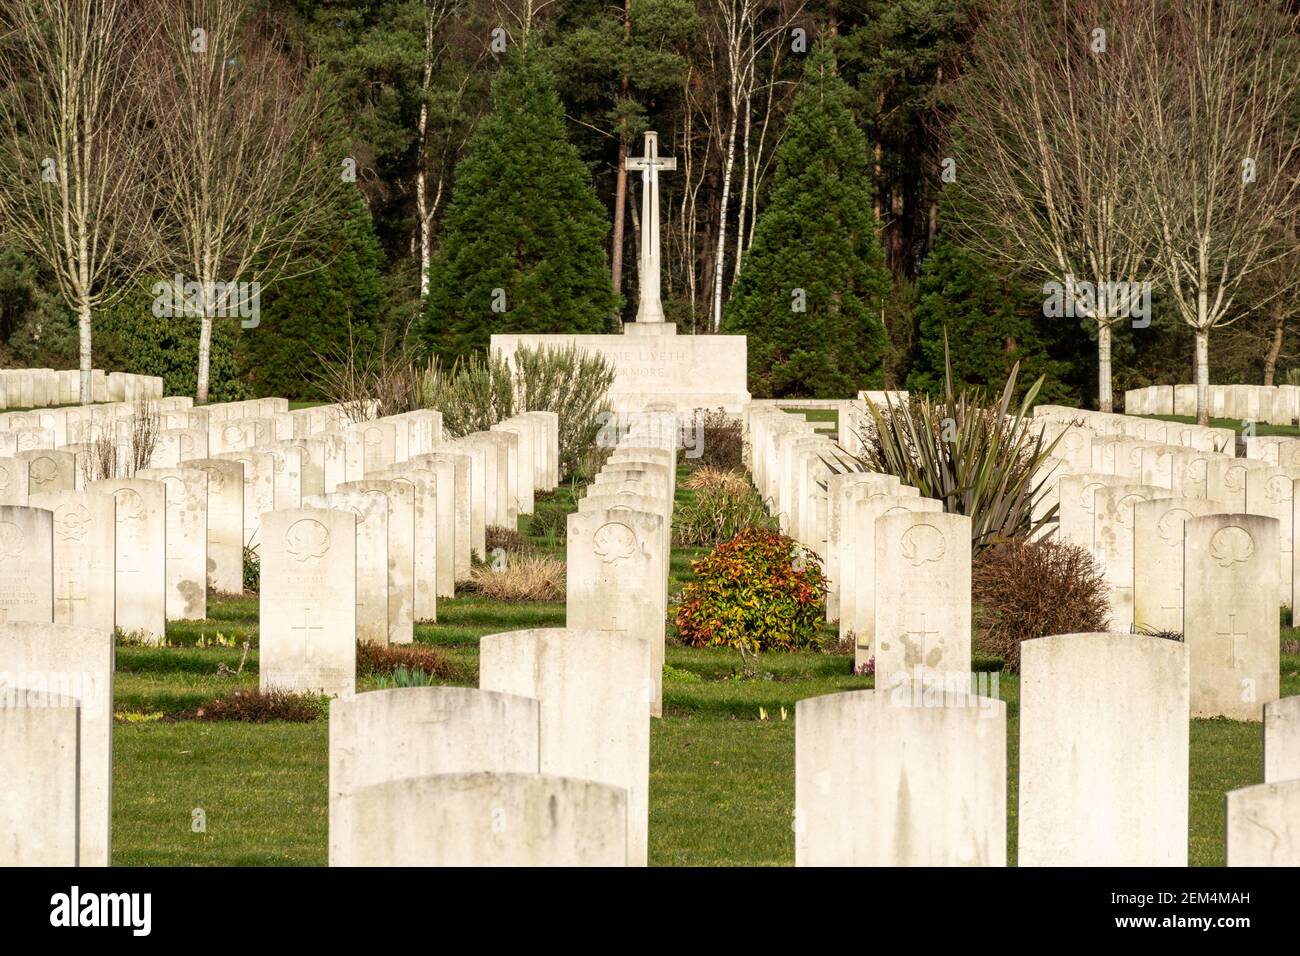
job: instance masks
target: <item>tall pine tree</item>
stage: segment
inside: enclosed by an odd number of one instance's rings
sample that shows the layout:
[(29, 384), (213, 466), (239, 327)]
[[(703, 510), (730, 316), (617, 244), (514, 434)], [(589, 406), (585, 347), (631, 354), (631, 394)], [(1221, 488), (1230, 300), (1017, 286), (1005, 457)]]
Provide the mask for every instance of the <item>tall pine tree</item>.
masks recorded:
[(724, 314), (724, 331), (748, 334), (749, 386), (755, 397), (844, 397), (881, 384), (885, 336), (880, 309), (889, 285), (868, 176), (868, 147), (848, 108), (850, 89), (837, 75), (831, 53), (822, 45), (808, 59), (801, 91), (790, 112), (769, 202), (757, 222), (754, 241)]
[(609, 331), (615, 301), (604, 243), (610, 226), (592, 188), (590, 174), (565, 136), (563, 110), (550, 74), (534, 61), (522, 56), (504, 67), (493, 85), (493, 111), (480, 123), (458, 168), (440, 245), (430, 269), (431, 291), (422, 330), (429, 347), (447, 360), (487, 346), (492, 333), (596, 333)]

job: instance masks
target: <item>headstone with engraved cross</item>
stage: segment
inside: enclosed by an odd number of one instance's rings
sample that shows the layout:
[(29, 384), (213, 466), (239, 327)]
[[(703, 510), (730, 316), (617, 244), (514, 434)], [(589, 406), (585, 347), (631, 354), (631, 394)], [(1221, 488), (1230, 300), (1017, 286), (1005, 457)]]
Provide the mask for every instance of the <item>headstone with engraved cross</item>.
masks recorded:
[(89, 483), (88, 490), (113, 497), (116, 509), (115, 615), (117, 627), (148, 642), (160, 643), (165, 634), (166, 609), (166, 490), (161, 482), (145, 479), (105, 479)]
[(270, 512), (265, 516), (259, 599), (260, 687), (273, 688), (350, 696), (355, 688), (357, 622), (356, 547), (358, 519), (352, 511), (307, 508)]
[(906, 512), (884, 515), (875, 523), (875, 672), (878, 689), (917, 680), (969, 679), (971, 667), (971, 518), (959, 514)]
[(614, 635), (629, 635), (647, 640), (650, 652), (647, 692), (640, 699), (649, 701), (650, 715), (661, 716), (661, 686), (664, 655), (665, 615), (664, 543), (666, 518), (664, 514), (638, 510), (611, 503), (569, 515), (567, 528), (566, 621), (568, 627), (595, 629)]
[(1279, 621), (1277, 591), (1279, 523), (1276, 519), (1252, 514), (1215, 514), (1186, 520), (1185, 529), (1185, 633), (1190, 669), (1191, 716), (1196, 717), (1226, 716), (1238, 720), (1261, 721), (1263, 705), (1279, 697), (1280, 677)]
[(115, 616), (115, 504), (110, 497), (85, 491), (65, 491), (34, 494), (30, 497), (31, 506), (53, 512), (54, 622), (96, 629), (104, 633), (113, 632)]
[(1188, 519), (1215, 513), (1221, 509), (1217, 503), (1200, 498), (1174, 497), (1154, 499), (1137, 503), (1133, 511), (1133, 535), (1134, 539), (1133, 572), (1134, 630), (1183, 633), (1184, 589), (1184, 524)]

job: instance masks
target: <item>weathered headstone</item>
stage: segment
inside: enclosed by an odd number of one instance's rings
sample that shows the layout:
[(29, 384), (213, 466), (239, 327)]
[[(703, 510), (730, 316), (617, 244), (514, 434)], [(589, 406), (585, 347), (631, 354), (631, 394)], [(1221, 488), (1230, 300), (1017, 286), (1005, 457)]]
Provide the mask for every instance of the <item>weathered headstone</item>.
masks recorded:
[[(112, 631), (53, 624), (20, 623), (0, 625), (0, 683), (79, 703), (79, 757), (74, 754), (73, 770), (77, 780), (77, 808), (74, 841), (79, 844), (79, 864), (83, 866), (109, 866), (111, 857), (112, 751), (114, 640)], [(8, 776), (0, 772), (0, 781), (8, 781)], [(7, 788), (0, 784), (0, 794)]]
[(1185, 525), (1185, 571), (1186, 589), (1185, 634), (1190, 670), (1192, 717), (1224, 716), (1239, 720), (1261, 721), (1263, 704), (1278, 698), (1280, 682), (1279, 619), (1276, 582), (1278, 527), (1276, 519), (1247, 514), (1215, 514), (1188, 520)]
[(1019, 765), (1018, 861), (1020, 866), (1185, 866), (1187, 861), (1189, 754), (1187, 647), (1175, 641), (1143, 635), (1101, 633), (1047, 636), (1022, 644)]
[(336, 492), (321, 496), (308, 496), (303, 503), (305, 509), (334, 509), (350, 512), (356, 516), (355, 535), (355, 557), (356, 639), (371, 644), (386, 645), (389, 641), (388, 509), (386, 499), (363, 492)]
[(1183, 633), (1184, 628), (1184, 525), (1187, 520), (1217, 512), (1218, 504), (1198, 498), (1163, 497), (1139, 502), (1133, 508), (1134, 547), (1133, 560), (1133, 623), (1135, 631)]
[(884, 515), (875, 524), (875, 634), (877, 687), (892, 687), (899, 683), (971, 674), (971, 518), (954, 513), (908, 513)]
[(411, 643), (414, 639), (414, 615), (416, 558), (416, 534), (414, 490), (412, 484), (381, 480), (368, 480), (356, 482), (346, 482), (339, 486), (336, 494), (363, 494), (382, 501), (387, 510), (387, 574), (388, 626), (387, 643)]
[(0, 780), (5, 781), (0, 788), (0, 867), (69, 867), (81, 864), (78, 834), (79, 814), (78, 770), (80, 716), (78, 703), (72, 699), (56, 699), (5, 683), (5, 676), (0, 674)]
[(357, 624), (357, 517), (350, 511), (305, 508), (268, 513), (261, 559), (259, 609), (260, 687), (351, 696), (355, 687)]
[(111, 496), (115, 503), (115, 616), (117, 629), (150, 643), (160, 643), (165, 635), (166, 615), (166, 490), (160, 482), (143, 479), (104, 479), (90, 483), (87, 490)]
[(142, 469), (137, 477), (161, 482), (165, 486), (167, 535), (166, 573), (167, 585), (166, 610), (167, 620), (201, 620), (207, 617), (208, 474), (197, 467)]
[(647, 862), (650, 728), (647, 707), (650, 685), (646, 677), (651, 664), (651, 648), (641, 636), (573, 628), (517, 631), (488, 635), (480, 640), (480, 687), (540, 700), (540, 768), (545, 773), (589, 779), (623, 788), (628, 792), (628, 863), (641, 866)]
[(1300, 778), (1300, 696), (1292, 696), (1265, 703), (1264, 708), (1264, 779), (1265, 783)]
[(219, 459), (183, 460), (181, 467), (201, 470), (207, 477), (207, 582), (209, 587), (220, 593), (241, 593), (243, 589), (243, 535), (244, 493), (243, 466), (237, 462)]
[(110, 497), (85, 491), (38, 493), (30, 497), (31, 507), (49, 510), (53, 516), (53, 619), (55, 623), (93, 628), (105, 633), (112, 633), (115, 626), (115, 503)]
[(1226, 794), (1226, 862), (1229, 867), (1244, 866), (1300, 867), (1300, 778), (1241, 788)]
[(23, 506), (0, 505), (0, 623), (13, 622), (49, 623), (53, 621), (54, 562), (52, 513), (39, 508)]
[(447, 773), (494, 772), (539, 773), (539, 701), (519, 696), (457, 687), (413, 687), (369, 692), (331, 703), (329, 719), (329, 832), (331, 864), (339, 865), (341, 848), (350, 845), (355, 824), (352, 805), (354, 789), (388, 781)]
[(1110, 607), (1110, 630), (1115, 631), (1131, 631), (1134, 617), (1134, 509), (1140, 503), (1168, 495), (1168, 491), (1148, 485), (1130, 484), (1097, 489), (1093, 495), (1094, 518), (1094, 558), (1108, 586)]
[(339, 847), (339, 866), (454, 866), (458, 867), (623, 866), (628, 863), (627, 794), (623, 789), (586, 780), (539, 774), (465, 773), (402, 779), (356, 788), (353, 799), (354, 818), (365, 825), (355, 827), (351, 843)]
[(803, 699), (796, 704), (796, 742), (795, 853), (798, 866), (1006, 866), (1006, 707), (1001, 701), (969, 695), (969, 679), (964, 689), (947, 700), (914, 703), (910, 691), (863, 690)]

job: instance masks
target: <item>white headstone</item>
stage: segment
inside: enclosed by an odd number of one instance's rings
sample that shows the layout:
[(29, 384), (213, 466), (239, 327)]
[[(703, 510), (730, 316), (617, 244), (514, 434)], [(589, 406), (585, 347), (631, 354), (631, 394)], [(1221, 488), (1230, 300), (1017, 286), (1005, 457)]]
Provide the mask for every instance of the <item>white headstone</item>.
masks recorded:
[(166, 490), (160, 482), (143, 479), (105, 479), (90, 483), (87, 490), (112, 497), (116, 506), (115, 573), (115, 604), (116, 626), (126, 634), (132, 634), (150, 643), (160, 643), (165, 635), (166, 621)]
[(935, 700), (913, 700), (911, 689), (855, 691), (799, 700), (795, 716), (796, 745), (795, 852), (798, 866), (1006, 866), (1006, 706), (1001, 701), (969, 695), (969, 681), (963, 690), (947, 699), (940, 692)]
[(1280, 683), (1279, 609), (1276, 589), (1278, 525), (1277, 519), (1245, 514), (1215, 514), (1188, 520), (1185, 525), (1185, 573), (1186, 587), (1185, 638), (1190, 664), (1191, 708), (1192, 717), (1226, 716), (1238, 720), (1261, 721), (1263, 704), (1278, 698)]
[(0, 505), (0, 622), (52, 622), (54, 569), (52, 516), (50, 512), (35, 507)]
[(1300, 696), (1292, 696), (1265, 703), (1264, 708), (1264, 782), (1272, 782), (1300, 778)]
[(890, 687), (900, 682), (971, 674), (971, 518), (956, 513), (908, 513), (884, 515), (875, 525), (876, 601), (875, 634), (877, 687)]
[[(78, 842), (80, 866), (109, 866), (111, 858), (113, 680), (114, 668), (114, 641), (112, 631), (53, 624), (20, 623), (0, 625), (0, 683), (79, 702), (79, 756), (74, 754), (73, 770), (77, 780), (77, 807), (74, 841)], [(8, 782), (8, 776), (0, 772), (0, 780)], [(0, 748), (0, 760), (4, 759), (4, 748)], [(0, 786), (0, 796), (7, 787)]]
[(110, 497), (85, 491), (46, 492), (31, 496), (31, 507), (44, 509), (53, 513), (53, 618), (55, 623), (93, 628), (105, 633), (112, 633), (115, 626), (115, 503)]
[(1019, 764), (1018, 861), (1021, 866), (1186, 866), (1188, 839), (1189, 741), (1187, 647), (1175, 641), (1142, 635), (1098, 633), (1046, 636), (1022, 643)]
[(353, 842), (350, 836), (355, 827), (352, 810), (354, 789), (388, 781), (443, 773), (498, 772), (539, 773), (539, 704), (535, 699), (458, 687), (413, 687), (370, 692), (331, 702), (329, 720), (330, 799), (329, 812), (330, 861), (334, 865), (345, 865), (340, 851)]
[(355, 689), (357, 589), (357, 518), (351, 511), (305, 508), (268, 513), (261, 561), (259, 607), (260, 687), (350, 696)]
[(1229, 867), (1241, 866), (1300, 867), (1300, 778), (1237, 789), (1226, 794), (1226, 862)]
[(638, 636), (572, 628), (517, 631), (484, 636), (480, 642), (480, 687), (489, 690), (535, 698), (541, 703), (540, 767), (543, 773), (579, 777), (617, 786), (627, 791), (628, 864), (647, 864), (650, 729), (646, 703), (650, 688), (646, 678), (652, 652), (646, 641)]
[(443, 774), (396, 780), (355, 789), (353, 801), (354, 818), (365, 825), (354, 828), (352, 844), (339, 847), (339, 859), (352, 866), (454, 866), (458, 867), (623, 866), (628, 863), (627, 794), (623, 789), (586, 780), (539, 774), (469, 773)]

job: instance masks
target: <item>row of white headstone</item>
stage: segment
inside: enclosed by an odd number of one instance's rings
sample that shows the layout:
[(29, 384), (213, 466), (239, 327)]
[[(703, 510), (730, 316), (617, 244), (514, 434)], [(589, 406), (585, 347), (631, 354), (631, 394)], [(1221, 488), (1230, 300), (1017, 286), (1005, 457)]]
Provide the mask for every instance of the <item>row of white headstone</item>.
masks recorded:
[(641, 636), (570, 627), (489, 634), (480, 641), (480, 689), (437, 687), (376, 691), (334, 701), (330, 714), (330, 865), (645, 865), (647, 859), (650, 719), (645, 703), (645, 682), (652, 654), (649, 642)]
[[(535, 491), (553, 489), (558, 482), (558, 418), (553, 412), (519, 414), (485, 432), (444, 441), (438, 412), (417, 412), (342, 426), (336, 407), (323, 407), (300, 413), (274, 413), (260, 400), (231, 407), (215, 405), (196, 413), (246, 425), (265, 421), (268, 413), (288, 418), (285, 433), (305, 436), (261, 443), (253, 427), (242, 430), (250, 448), (181, 458), (170, 465), (139, 469), (129, 478), (93, 479), (77, 445), (25, 451), (0, 460), (0, 551), (7, 559), (0, 574), (0, 620), (32, 620), (121, 629), (153, 643), (162, 638), (167, 620), (204, 618), (208, 587), (224, 592), (242, 591), (244, 546), (260, 548), (262, 515), (338, 494), (361, 494), (373, 502), (374, 481), (394, 483), (392, 506), (398, 526), (413, 525), (411, 546), (395, 531), (391, 562), (386, 528), (378, 536), (382, 544), (360, 552), (360, 568), (390, 568), (406, 596), (370, 606), (366, 637), (403, 640), (415, 620), (436, 620), (436, 598), (454, 594), (455, 581), (468, 576), (471, 551), (483, 556), (488, 525), (514, 527), (519, 513), (531, 513)], [(129, 405), (95, 413), (94, 423), (125, 423)], [(66, 428), (83, 422), (67, 419), (78, 410), (59, 410)], [(412, 572), (402, 570), (406, 556), (415, 563)], [(360, 533), (374, 537), (376, 528), (367, 525)]]
[[(80, 399), (81, 373), (79, 369), (67, 370), (39, 369), (0, 369), (0, 410), (11, 408), (27, 409), (76, 404)], [(93, 369), (91, 373), (92, 402), (134, 401), (141, 399), (162, 398), (164, 382), (160, 377)]]
[(325, 493), (305, 494), (260, 512), (259, 663), (262, 688), (350, 695), (355, 687), (355, 641), (382, 644), (413, 642), (415, 622), (436, 620), (438, 598), (454, 596), (456, 581), (468, 578), (472, 553), (486, 559), (486, 527), (516, 528), (519, 513), (531, 513), (535, 492), (553, 489), (558, 482), (558, 416), (538, 411), (516, 416), (483, 431), (445, 442), (438, 437), (427, 446), (408, 445), (409, 457), (398, 461), (388, 451), (395, 424), (387, 418), (363, 423), (344, 436), (345, 445), (359, 447), (357, 479), (325, 484)]
[[(1292, 540), (1294, 491), (1300, 468), (1278, 465), (1262, 458), (1235, 458), (1235, 444), (1221, 441), (1219, 431), (1071, 410), (1039, 409), (1033, 422), (1042, 419), (1045, 441), (1055, 441), (1054, 455), (1036, 477), (1044, 487), (1037, 511), (1044, 516), (1055, 503), (1059, 514), (1042, 532), (1087, 549), (1108, 584), (1112, 631), (1179, 632), (1189, 650), (1192, 716), (1260, 721), (1263, 707), (1280, 693), (1279, 604), (1292, 604), (1295, 572)], [(1289, 445), (1247, 438), (1247, 452), (1290, 453)]]
[[(1210, 417), (1283, 425), (1294, 425), (1300, 417), (1300, 386), (1224, 385), (1209, 385), (1207, 394)], [(1125, 391), (1124, 411), (1130, 415), (1170, 415), (1194, 417), (1197, 413), (1197, 386), (1193, 384), (1157, 385)]]
[[(1189, 745), (1187, 648), (1180, 643), (1146, 635), (1099, 633), (1048, 636), (1023, 643), (1019, 709), (1017, 860), (1020, 866), (1186, 866), (1188, 857)], [(1007, 863), (1007, 775), (1006, 704), (963, 688), (912, 685), (802, 699), (796, 706), (796, 804), (794, 824), (797, 865), (912, 866), (1001, 866)], [(1300, 865), (1300, 696), (1270, 703), (1264, 728), (1265, 782), (1226, 794), (1227, 865)]]
[(676, 477), (676, 415), (670, 411), (652, 409), (622, 421), (611, 454), (567, 521), (566, 627), (486, 635), (479, 644), (480, 689), (434, 688), (391, 690), (344, 697), (332, 705), (330, 736), (330, 861), (332, 865), (646, 865), (648, 851), (649, 721), (660, 713), (672, 509)]
[[(377, 691), (334, 700), (330, 713), (329, 844), (331, 865), (645, 865), (648, 839), (649, 718), (643, 697), (652, 648), (642, 636), (580, 628), (555, 628), (487, 635), (481, 642), (480, 689), (433, 687)], [(1086, 634), (1038, 638), (1024, 644), (1018, 769), (1018, 861), (1020, 865), (1186, 865), (1188, 835), (1188, 672), (1184, 645), (1140, 634)], [(961, 688), (911, 686), (803, 699), (796, 707), (795, 843), (797, 865), (1004, 865), (1006, 861), (1006, 704)], [(107, 865), (111, 842), (112, 635), (89, 628), (21, 623), (0, 625), (0, 865)], [(1230, 792), (1225, 803), (1228, 865), (1298, 865), (1300, 857), (1300, 697), (1270, 703), (1264, 725), (1264, 783)]]
[[(940, 502), (920, 496), (917, 489), (901, 484), (897, 477), (861, 471), (852, 448), (862, 437), (841, 419), (840, 431), (855, 436), (846, 445), (821, 432), (815, 423), (767, 404), (750, 404), (742, 422), (749, 446), (748, 461), (755, 486), (779, 517), (783, 531), (822, 561), (827, 585), (827, 621), (838, 621), (841, 639), (854, 642), (856, 668), (873, 663), (879, 686), (892, 686), (902, 681), (970, 672), (970, 581), (971, 573), (970, 518), (944, 513)], [(907, 396), (893, 393), (863, 393), (883, 409)]]

